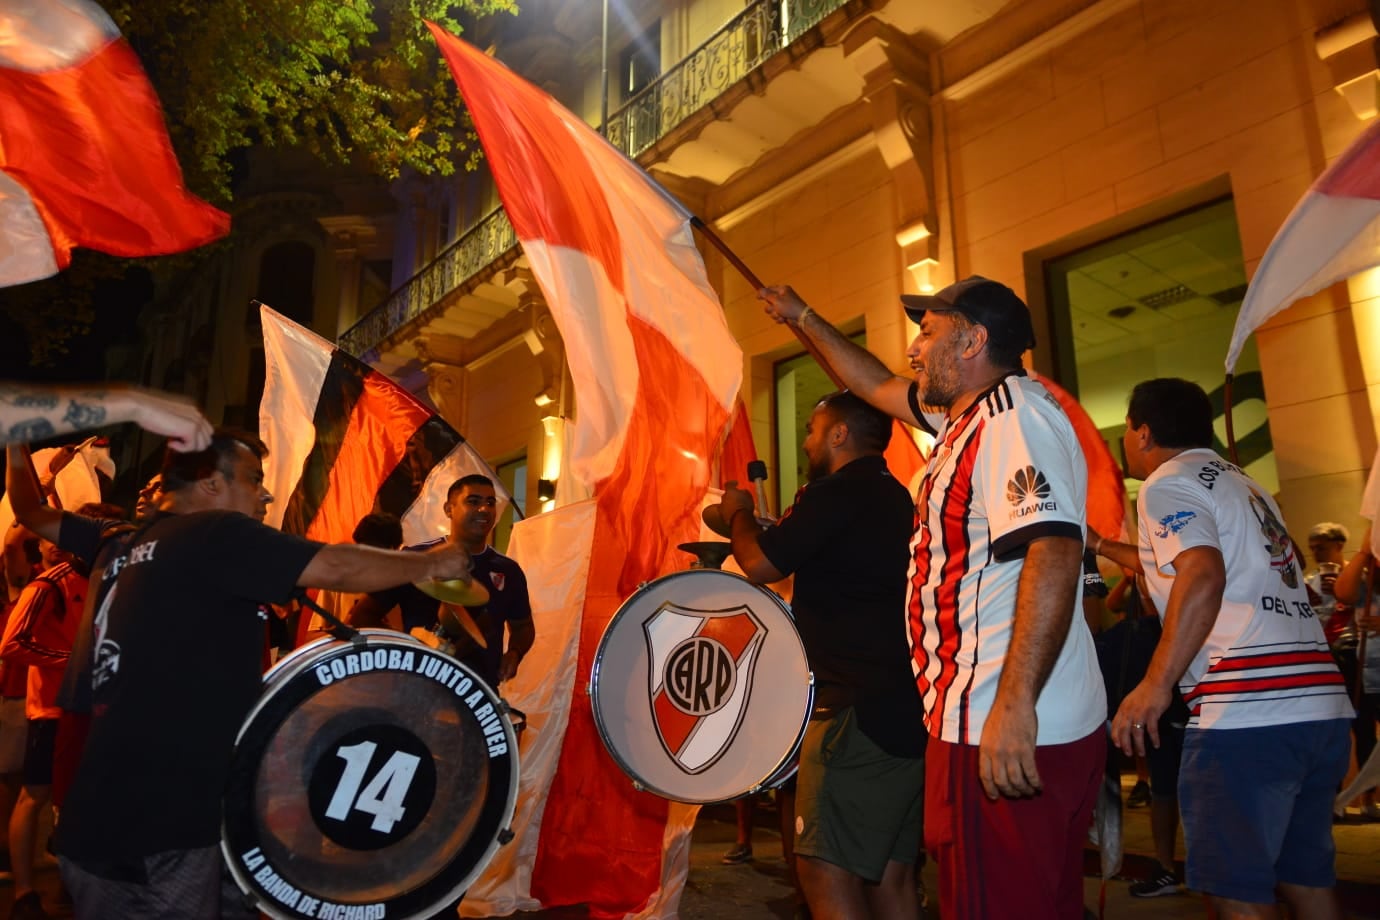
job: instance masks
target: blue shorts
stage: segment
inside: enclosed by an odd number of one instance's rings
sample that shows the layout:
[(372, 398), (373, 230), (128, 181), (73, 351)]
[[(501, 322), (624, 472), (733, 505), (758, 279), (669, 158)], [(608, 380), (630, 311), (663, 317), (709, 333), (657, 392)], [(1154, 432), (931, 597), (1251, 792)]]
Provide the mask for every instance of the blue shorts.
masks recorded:
[(1349, 764), (1349, 720), (1340, 719), (1241, 729), (1187, 729), (1178, 788), (1186, 849), (1186, 885), (1206, 894), (1249, 903), (1275, 904), (1278, 883), (1325, 889), (1335, 884), (1335, 849), (1332, 833), (1332, 800)]

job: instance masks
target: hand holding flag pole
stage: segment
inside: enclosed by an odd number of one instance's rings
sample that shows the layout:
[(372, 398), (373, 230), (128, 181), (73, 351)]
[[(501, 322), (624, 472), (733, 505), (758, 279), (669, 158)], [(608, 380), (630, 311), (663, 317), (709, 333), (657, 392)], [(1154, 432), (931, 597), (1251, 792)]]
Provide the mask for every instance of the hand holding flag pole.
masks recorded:
[[(896, 478), (909, 487), (919, 470), (923, 467), (925, 458), (902, 421), (894, 420), (892, 424), (892, 436), (885, 454), (888, 466)], [(744, 278), (755, 291), (761, 291), (765, 286), (755, 274), (702, 219), (692, 215), (689, 220), (692, 227), (696, 228), (728, 261)], [(796, 338), (839, 390), (847, 389), (844, 382), (814, 342), (807, 337), (798, 325), (787, 323)]]
[[(701, 218), (692, 215), (690, 219), (691, 226), (698, 230), (729, 262), (744, 278), (756, 293), (765, 286), (755, 274)], [(801, 344), (826, 374), (837, 388), (846, 389), (845, 384), (825, 358), (816, 345), (796, 326), (787, 324)]]

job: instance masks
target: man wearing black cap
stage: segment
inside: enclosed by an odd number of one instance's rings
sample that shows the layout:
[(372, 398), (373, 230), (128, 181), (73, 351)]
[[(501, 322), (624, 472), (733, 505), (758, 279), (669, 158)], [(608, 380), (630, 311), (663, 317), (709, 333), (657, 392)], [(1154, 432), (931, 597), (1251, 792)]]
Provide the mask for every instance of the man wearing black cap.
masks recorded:
[(924, 700), (928, 733), (925, 839), (939, 867), (941, 911), (948, 917), (1078, 918), (1082, 911), (1082, 848), (1098, 787), (1105, 750), (1105, 699), (1090, 633), (1077, 611), (1085, 526), (1086, 466), (1071, 424), (1052, 396), (1024, 373), (1020, 357), (1035, 341), (1029, 310), (1007, 286), (974, 275), (931, 295), (904, 295), (905, 312), (921, 329), (907, 352), (915, 380), (893, 375), (876, 357), (850, 342), (785, 286), (759, 291), (769, 316), (795, 326), (815, 344), (853, 392), (907, 424), (927, 427), (922, 406), (943, 410), (937, 441), (919, 490), (906, 607), (914, 673)]

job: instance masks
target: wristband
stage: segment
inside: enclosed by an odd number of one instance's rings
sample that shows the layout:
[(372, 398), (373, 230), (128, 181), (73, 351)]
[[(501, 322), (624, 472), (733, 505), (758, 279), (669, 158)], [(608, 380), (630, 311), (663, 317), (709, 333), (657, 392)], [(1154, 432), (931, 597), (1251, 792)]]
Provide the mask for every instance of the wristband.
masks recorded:
[(1106, 539), (1099, 534), (1096, 546), (1090, 548), (1095, 556), (1101, 555), (1100, 551)]
[(808, 316), (814, 312), (807, 304), (803, 309), (797, 319), (795, 324), (797, 328), (803, 330), (805, 322)]

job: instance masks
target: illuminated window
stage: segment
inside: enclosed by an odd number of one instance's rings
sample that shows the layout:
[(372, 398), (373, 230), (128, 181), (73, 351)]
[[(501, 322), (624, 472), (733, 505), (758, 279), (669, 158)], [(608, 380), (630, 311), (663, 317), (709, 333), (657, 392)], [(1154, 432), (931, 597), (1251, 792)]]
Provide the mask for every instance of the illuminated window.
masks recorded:
[[(1157, 377), (1182, 377), (1196, 382), (1208, 392), (1216, 410), (1217, 451), (1226, 455), (1223, 409), (1224, 359), (1247, 283), (1234, 204), (1228, 199), (1145, 226), (1045, 264), (1060, 383), (1077, 396), (1119, 458), (1129, 390), (1138, 382)], [(1259, 360), (1254, 340), (1248, 339), (1235, 372), (1233, 421), (1239, 457), (1247, 472), (1270, 492), (1278, 492), (1278, 478), (1266, 411)], [(1128, 495), (1135, 496), (1140, 483), (1127, 480)]]
[(519, 514), (526, 514), (525, 502), (527, 483), (527, 457), (523, 455), (496, 466), (495, 470), (501, 483), (514, 498), (513, 504), (506, 508), (495, 527), (493, 542), (497, 551), (506, 553), (513, 524)]

